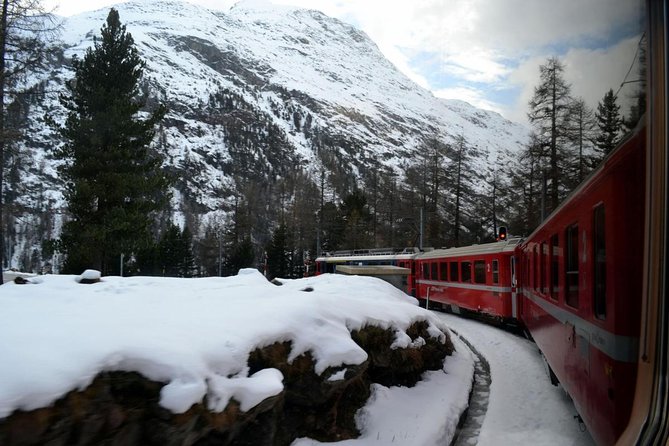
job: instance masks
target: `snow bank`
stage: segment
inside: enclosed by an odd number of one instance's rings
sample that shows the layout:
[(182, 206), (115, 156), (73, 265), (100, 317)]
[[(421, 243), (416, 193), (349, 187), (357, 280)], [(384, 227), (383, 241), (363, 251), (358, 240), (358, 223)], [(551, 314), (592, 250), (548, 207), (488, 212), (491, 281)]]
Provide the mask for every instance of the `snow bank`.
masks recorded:
[(435, 317), (417, 306), (415, 300), (382, 281), (372, 278), (325, 275), (313, 278), (287, 281), (281, 286), (271, 284), (255, 270), (242, 270), (239, 275), (227, 278), (180, 279), (145, 277), (125, 278), (104, 276), (98, 284), (78, 285), (75, 276), (46, 275), (26, 285), (7, 283), (0, 288), (0, 419), (17, 409), (30, 410), (48, 405), (72, 389), (84, 389), (100, 371), (137, 371), (149, 379), (168, 383), (162, 388), (160, 404), (175, 413), (182, 413), (206, 396), (210, 410), (221, 411), (233, 396), (245, 410), (282, 391), (282, 375), (277, 369), (267, 369), (248, 376), (247, 358), (252, 350), (280, 341), (292, 341), (291, 359), (310, 350), (316, 362), (316, 372), (321, 373), (329, 367), (363, 363), (368, 355), (350, 338), (350, 331), (371, 325), (398, 330), (398, 345), (406, 344), (403, 331), (416, 320), (425, 319), (430, 323), (429, 332), (441, 337), (448, 328)]

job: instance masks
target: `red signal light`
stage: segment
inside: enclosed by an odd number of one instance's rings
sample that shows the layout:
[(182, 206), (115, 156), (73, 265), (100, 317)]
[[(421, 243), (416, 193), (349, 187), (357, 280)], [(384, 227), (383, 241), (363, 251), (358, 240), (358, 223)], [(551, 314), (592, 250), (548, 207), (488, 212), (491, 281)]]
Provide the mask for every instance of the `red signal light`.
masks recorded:
[(498, 239), (498, 240), (503, 241), (507, 239), (507, 228), (504, 226), (500, 226), (499, 230)]

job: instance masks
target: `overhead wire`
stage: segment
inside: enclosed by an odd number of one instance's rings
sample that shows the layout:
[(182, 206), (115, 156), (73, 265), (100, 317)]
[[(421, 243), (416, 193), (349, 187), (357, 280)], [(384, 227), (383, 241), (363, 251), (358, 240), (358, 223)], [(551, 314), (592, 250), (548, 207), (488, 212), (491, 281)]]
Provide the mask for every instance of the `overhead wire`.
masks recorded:
[(626, 74), (624, 78), (614, 96), (617, 97), (619, 92), (625, 84), (639, 81), (641, 80), (627, 81), (627, 80), (637, 60), (641, 47), (646, 35), (645, 31), (641, 36), (637, 45), (634, 57)]

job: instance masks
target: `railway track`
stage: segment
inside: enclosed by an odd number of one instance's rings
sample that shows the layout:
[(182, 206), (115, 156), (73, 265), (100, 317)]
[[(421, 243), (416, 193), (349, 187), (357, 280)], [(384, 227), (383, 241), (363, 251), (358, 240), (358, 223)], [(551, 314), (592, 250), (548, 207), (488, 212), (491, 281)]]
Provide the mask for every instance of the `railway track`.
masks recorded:
[(450, 446), (467, 446), (476, 445), (481, 427), (487, 411), (490, 392), (490, 387), (492, 380), (489, 363), (484, 356), (479, 353), (473, 345), (458, 333), (451, 329), (459, 338), (469, 348), (473, 355), (475, 360), (473, 382), (472, 388), (469, 399), (469, 406), (463, 413)]

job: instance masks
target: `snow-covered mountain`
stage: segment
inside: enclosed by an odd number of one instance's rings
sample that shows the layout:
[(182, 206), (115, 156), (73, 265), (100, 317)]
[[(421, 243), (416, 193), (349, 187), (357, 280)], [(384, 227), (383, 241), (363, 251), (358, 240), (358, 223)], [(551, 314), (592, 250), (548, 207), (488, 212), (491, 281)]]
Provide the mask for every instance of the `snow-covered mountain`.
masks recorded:
[[(439, 137), (448, 142), (462, 134), (470, 144), (491, 155), (520, 146), (526, 139), (527, 130), (495, 113), (475, 108), (465, 102), (439, 99), (401, 74), (362, 31), (316, 11), (272, 5), (256, 1), (242, 1), (226, 13), (175, 0), (138, 1), (116, 5), (146, 64), (144, 91), (149, 95), (149, 107), (159, 101), (167, 103), (169, 111), (155, 143), (166, 155), (166, 162), (178, 180), (174, 196), (174, 211), (180, 213), (186, 207), (202, 215), (231, 208), (240, 180), (271, 184), (291, 171), (301, 170), (316, 183), (321, 172), (337, 172), (364, 187), (366, 175), (382, 169), (396, 170), (402, 161), (412, 158), (426, 137)], [(28, 80), (38, 94), (23, 100), (29, 139), (10, 160), (13, 175), (21, 180), (9, 186), (11, 198), (18, 208), (37, 218), (46, 232), (39, 237), (48, 238), (57, 228), (57, 219), (44, 219), (63, 206), (54, 163), (48, 148), (58, 144), (52, 131), (43, 124), (45, 114), (64, 119), (56, 94), (73, 75), (69, 62), (74, 55), (82, 56), (100, 30), (109, 12), (108, 8), (67, 18), (58, 45), (63, 48), (61, 56), (50, 61), (49, 67)], [(10, 254), (27, 256), (35, 242), (10, 233), (20, 245)], [(21, 223), (16, 221), (16, 231), (23, 231)]]

